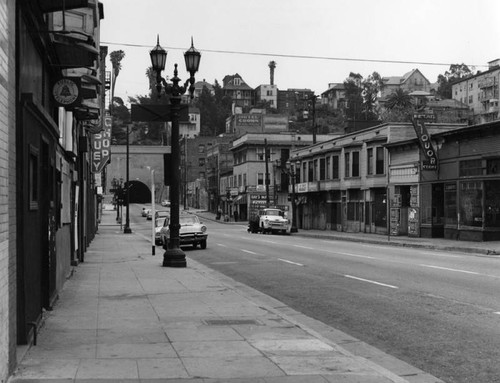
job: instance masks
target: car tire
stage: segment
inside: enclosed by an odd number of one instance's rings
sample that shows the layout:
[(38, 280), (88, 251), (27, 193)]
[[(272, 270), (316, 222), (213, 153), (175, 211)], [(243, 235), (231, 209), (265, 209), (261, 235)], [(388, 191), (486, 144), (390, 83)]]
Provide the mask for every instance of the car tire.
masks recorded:
[(194, 242), (192, 246), (194, 250), (195, 249), (196, 249), (198, 244), (199, 243)]
[(202, 249), (206, 249), (207, 245), (207, 241), (205, 240), (201, 242), (200, 243), (200, 248)]

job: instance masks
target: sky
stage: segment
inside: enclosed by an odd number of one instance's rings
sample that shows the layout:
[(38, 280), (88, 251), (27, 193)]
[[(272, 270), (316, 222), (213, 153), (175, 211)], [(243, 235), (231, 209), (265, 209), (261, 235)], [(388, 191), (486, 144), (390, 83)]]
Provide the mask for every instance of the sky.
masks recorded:
[(115, 96), (120, 97), (127, 103), (129, 97), (149, 94), (146, 69), (151, 65), (149, 54), (159, 36), (161, 46), (168, 51), (166, 70), (161, 75), (172, 78), (175, 63), (179, 64), (179, 77), (184, 81), (188, 78), (182, 53), (188, 49), (193, 38), (195, 48), (202, 53), (200, 67), (195, 79), (214, 83), (215, 79), (222, 85), (223, 77), (238, 73), (251, 88), (270, 83), (269, 61), (276, 61), (274, 82), (281, 91), (290, 88), (311, 89), (318, 95), (327, 90), (330, 83), (342, 83), (352, 71), (366, 77), (376, 71), (383, 77), (399, 76), (418, 68), (431, 83), (436, 82), (438, 76), (449, 69), (450, 64), (464, 63), (476, 70), (486, 71), (488, 62), (500, 58), (500, 1), (495, 0), (274, 0), (100, 0), (104, 7), (104, 17), (101, 21), (101, 45), (108, 46), (107, 70), (112, 71), (108, 53), (121, 49), (126, 53), (115, 86)]

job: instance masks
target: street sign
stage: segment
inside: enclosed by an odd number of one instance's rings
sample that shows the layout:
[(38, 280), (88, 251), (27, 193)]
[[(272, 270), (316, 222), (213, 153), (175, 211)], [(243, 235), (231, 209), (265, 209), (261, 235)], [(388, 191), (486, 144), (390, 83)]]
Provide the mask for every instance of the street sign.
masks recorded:
[[(159, 104), (131, 104), (131, 121), (154, 122), (167, 122), (172, 120), (171, 113), (171, 105)], [(179, 123), (189, 123), (188, 105), (180, 105), (180, 110)]]
[(110, 115), (106, 114), (104, 118), (104, 129), (102, 132), (92, 135), (92, 173), (100, 173), (104, 167), (108, 162), (110, 158), (111, 127), (111, 122), (112, 120)]

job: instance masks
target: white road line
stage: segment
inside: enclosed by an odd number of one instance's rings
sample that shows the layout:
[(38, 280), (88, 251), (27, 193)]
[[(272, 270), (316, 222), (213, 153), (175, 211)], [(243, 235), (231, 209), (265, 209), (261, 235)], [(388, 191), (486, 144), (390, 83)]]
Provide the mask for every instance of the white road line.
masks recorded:
[(349, 278), (366, 282), (378, 285), (395, 289), (399, 289), (397, 288), (399, 287), (391, 285), (378, 282), (371, 280), (361, 278), (349, 275), (345, 275), (345, 277)]
[(298, 263), (283, 259), (279, 258), (277, 259), (283, 262), (299, 266), (305, 266), (302, 264)]
[(299, 245), (292, 245), (295, 247), (306, 249), (310, 250), (314, 250), (316, 249), (312, 247), (308, 247)]
[(243, 252), (248, 253), (254, 255), (258, 255), (258, 253), (255, 253), (255, 252), (243, 249), (239, 249)]
[(465, 270), (449, 268), (436, 266), (423, 264), (420, 264), (420, 266), (425, 267), (438, 269), (450, 271), (465, 273), (470, 274), (479, 275), (480, 273)]
[(500, 315), (500, 312), (494, 312), (494, 314)]
[(367, 256), (356, 254), (348, 253), (333, 251), (328, 251), (326, 252), (336, 254), (349, 256), (363, 258), (372, 259), (376, 259), (375, 257)]
[(226, 247), (227, 249), (227, 246), (223, 244), (218, 243), (217, 245), (221, 247)]

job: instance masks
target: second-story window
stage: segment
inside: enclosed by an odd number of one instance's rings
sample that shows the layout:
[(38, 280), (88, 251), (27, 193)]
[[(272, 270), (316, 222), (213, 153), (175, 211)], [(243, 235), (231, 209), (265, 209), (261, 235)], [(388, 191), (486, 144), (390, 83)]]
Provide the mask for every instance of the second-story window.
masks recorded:
[(344, 156), (344, 177), (347, 178), (351, 176), (350, 169), (350, 153), (345, 153)]
[(329, 155), (327, 158), (326, 156), (325, 171), (325, 179), (331, 179), (331, 158)]
[(266, 160), (265, 159), (265, 148), (261, 147), (258, 147), (257, 150), (257, 160), (262, 161)]
[(314, 162), (312, 161), (308, 161), (308, 169), (307, 182), (311, 182), (314, 181)]
[(373, 173), (373, 148), (367, 148), (367, 173), (368, 175), (372, 175)]
[(384, 148), (382, 147), (377, 147), (376, 150), (376, 165), (375, 170), (376, 174), (385, 174), (385, 165), (384, 152)]
[(257, 176), (257, 184), (259, 185), (263, 185), (264, 183), (264, 173), (258, 173)]
[(360, 175), (360, 170), (359, 155), (360, 155), (359, 151), (354, 151), (356, 152), (352, 152), (352, 177), (359, 177)]
[(333, 157), (332, 155), (332, 179), (339, 179), (339, 157), (338, 155), (334, 155)]
[(319, 161), (319, 179), (320, 181), (326, 179), (326, 160), (325, 158), (321, 158)]

